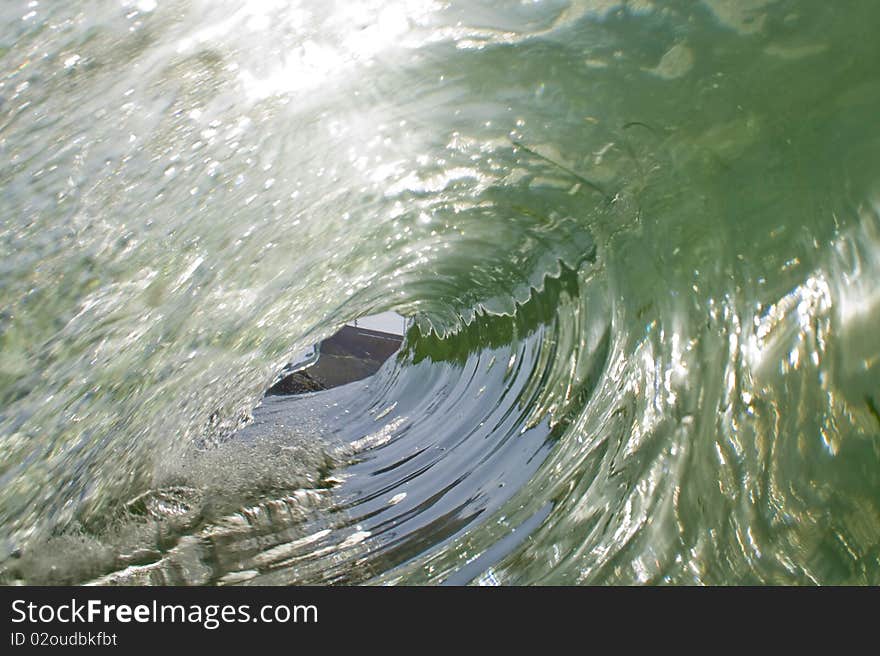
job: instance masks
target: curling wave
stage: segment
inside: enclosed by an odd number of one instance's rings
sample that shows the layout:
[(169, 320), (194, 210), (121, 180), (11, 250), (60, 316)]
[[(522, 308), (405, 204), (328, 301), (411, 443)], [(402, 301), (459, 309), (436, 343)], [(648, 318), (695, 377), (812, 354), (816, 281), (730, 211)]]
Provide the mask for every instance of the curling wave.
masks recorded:
[[(875, 7), (841, 12), (825, 3), (591, 1), (534, 3), (401, 1), (328, 3), (125, 1), (92, 12), (78, 3), (31, 11), (0, 27), (3, 285), (0, 318), (0, 541), (4, 581), (130, 583), (870, 583), (880, 582), (880, 397), (877, 392), (880, 306), (880, 135), (872, 126), (879, 101)], [(373, 377), (332, 390), (292, 397), (262, 397), (289, 358), (359, 316), (391, 310), (415, 319), (401, 351)]]

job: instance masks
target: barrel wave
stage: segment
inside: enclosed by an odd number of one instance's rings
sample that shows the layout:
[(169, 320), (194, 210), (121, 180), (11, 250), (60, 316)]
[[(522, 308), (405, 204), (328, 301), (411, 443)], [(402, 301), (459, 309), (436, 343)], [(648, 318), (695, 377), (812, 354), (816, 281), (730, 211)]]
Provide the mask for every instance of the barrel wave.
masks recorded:
[[(862, 2), (581, 0), (536, 2), (403, 0), (331, 2), (95, 0), (64, 3), (4, 3), (0, 25), (0, 577), (4, 582), (138, 584), (879, 584), (880, 573), (880, 171), (878, 7)], [(402, 347), (374, 376), (333, 389), (294, 396), (263, 396), (287, 362), (348, 322), (389, 310), (411, 319)]]

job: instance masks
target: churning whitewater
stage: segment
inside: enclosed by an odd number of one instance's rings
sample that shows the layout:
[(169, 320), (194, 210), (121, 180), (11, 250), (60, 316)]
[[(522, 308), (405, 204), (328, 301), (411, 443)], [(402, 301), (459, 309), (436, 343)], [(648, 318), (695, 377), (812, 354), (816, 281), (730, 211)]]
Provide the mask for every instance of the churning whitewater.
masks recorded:
[[(345, 0), (83, 0), (60, 2), (9, 0), (0, 10), (0, 581), (10, 583), (263, 584), (359, 583), (370, 584), (880, 584), (880, 168), (878, 3), (807, 0)], [(373, 376), (340, 387), (291, 396), (264, 396), (286, 365), (350, 321), (390, 310), (410, 319), (401, 349)]]

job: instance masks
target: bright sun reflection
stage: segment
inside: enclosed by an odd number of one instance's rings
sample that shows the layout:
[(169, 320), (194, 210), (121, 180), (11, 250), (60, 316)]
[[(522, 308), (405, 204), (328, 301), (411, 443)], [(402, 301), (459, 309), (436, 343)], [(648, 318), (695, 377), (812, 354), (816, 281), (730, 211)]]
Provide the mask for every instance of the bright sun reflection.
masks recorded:
[(238, 13), (246, 18), (245, 26), (258, 30), (271, 22), (282, 21), (298, 36), (302, 37), (298, 45), (283, 56), (276, 66), (267, 72), (256, 72), (242, 66), (239, 76), (248, 98), (254, 100), (316, 89), (330, 81), (353, 72), (357, 65), (368, 65), (378, 56), (396, 47), (407, 45), (405, 37), (426, 20), (428, 16), (439, 8), (439, 4), (430, 0), (400, 0), (396, 2), (381, 0), (368, 0), (335, 4), (328, 14), (317, 18), (321, 29), (314, 33), (303, 26), (316, 22), (305, 9), (267, 0), (250, 0)]

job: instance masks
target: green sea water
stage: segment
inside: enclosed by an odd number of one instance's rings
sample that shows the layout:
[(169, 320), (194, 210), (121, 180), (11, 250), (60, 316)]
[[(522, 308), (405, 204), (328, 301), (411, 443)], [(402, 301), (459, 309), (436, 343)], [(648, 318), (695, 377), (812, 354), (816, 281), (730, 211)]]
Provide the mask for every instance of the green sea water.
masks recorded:
[[(543, 0), (353, 0), (343, 1), (95, 0), (32, 3), (9, 0), (0, 7), (0, 576), (4, 583), (357, 584), (879, 584), (880, 578), (880, 40), (880, 4), (867, 0)], [(390, 310), (410, 319), (403, 347), (373, 378), (295, 398), (263, 396), (287, 362), (349, 321)]]

